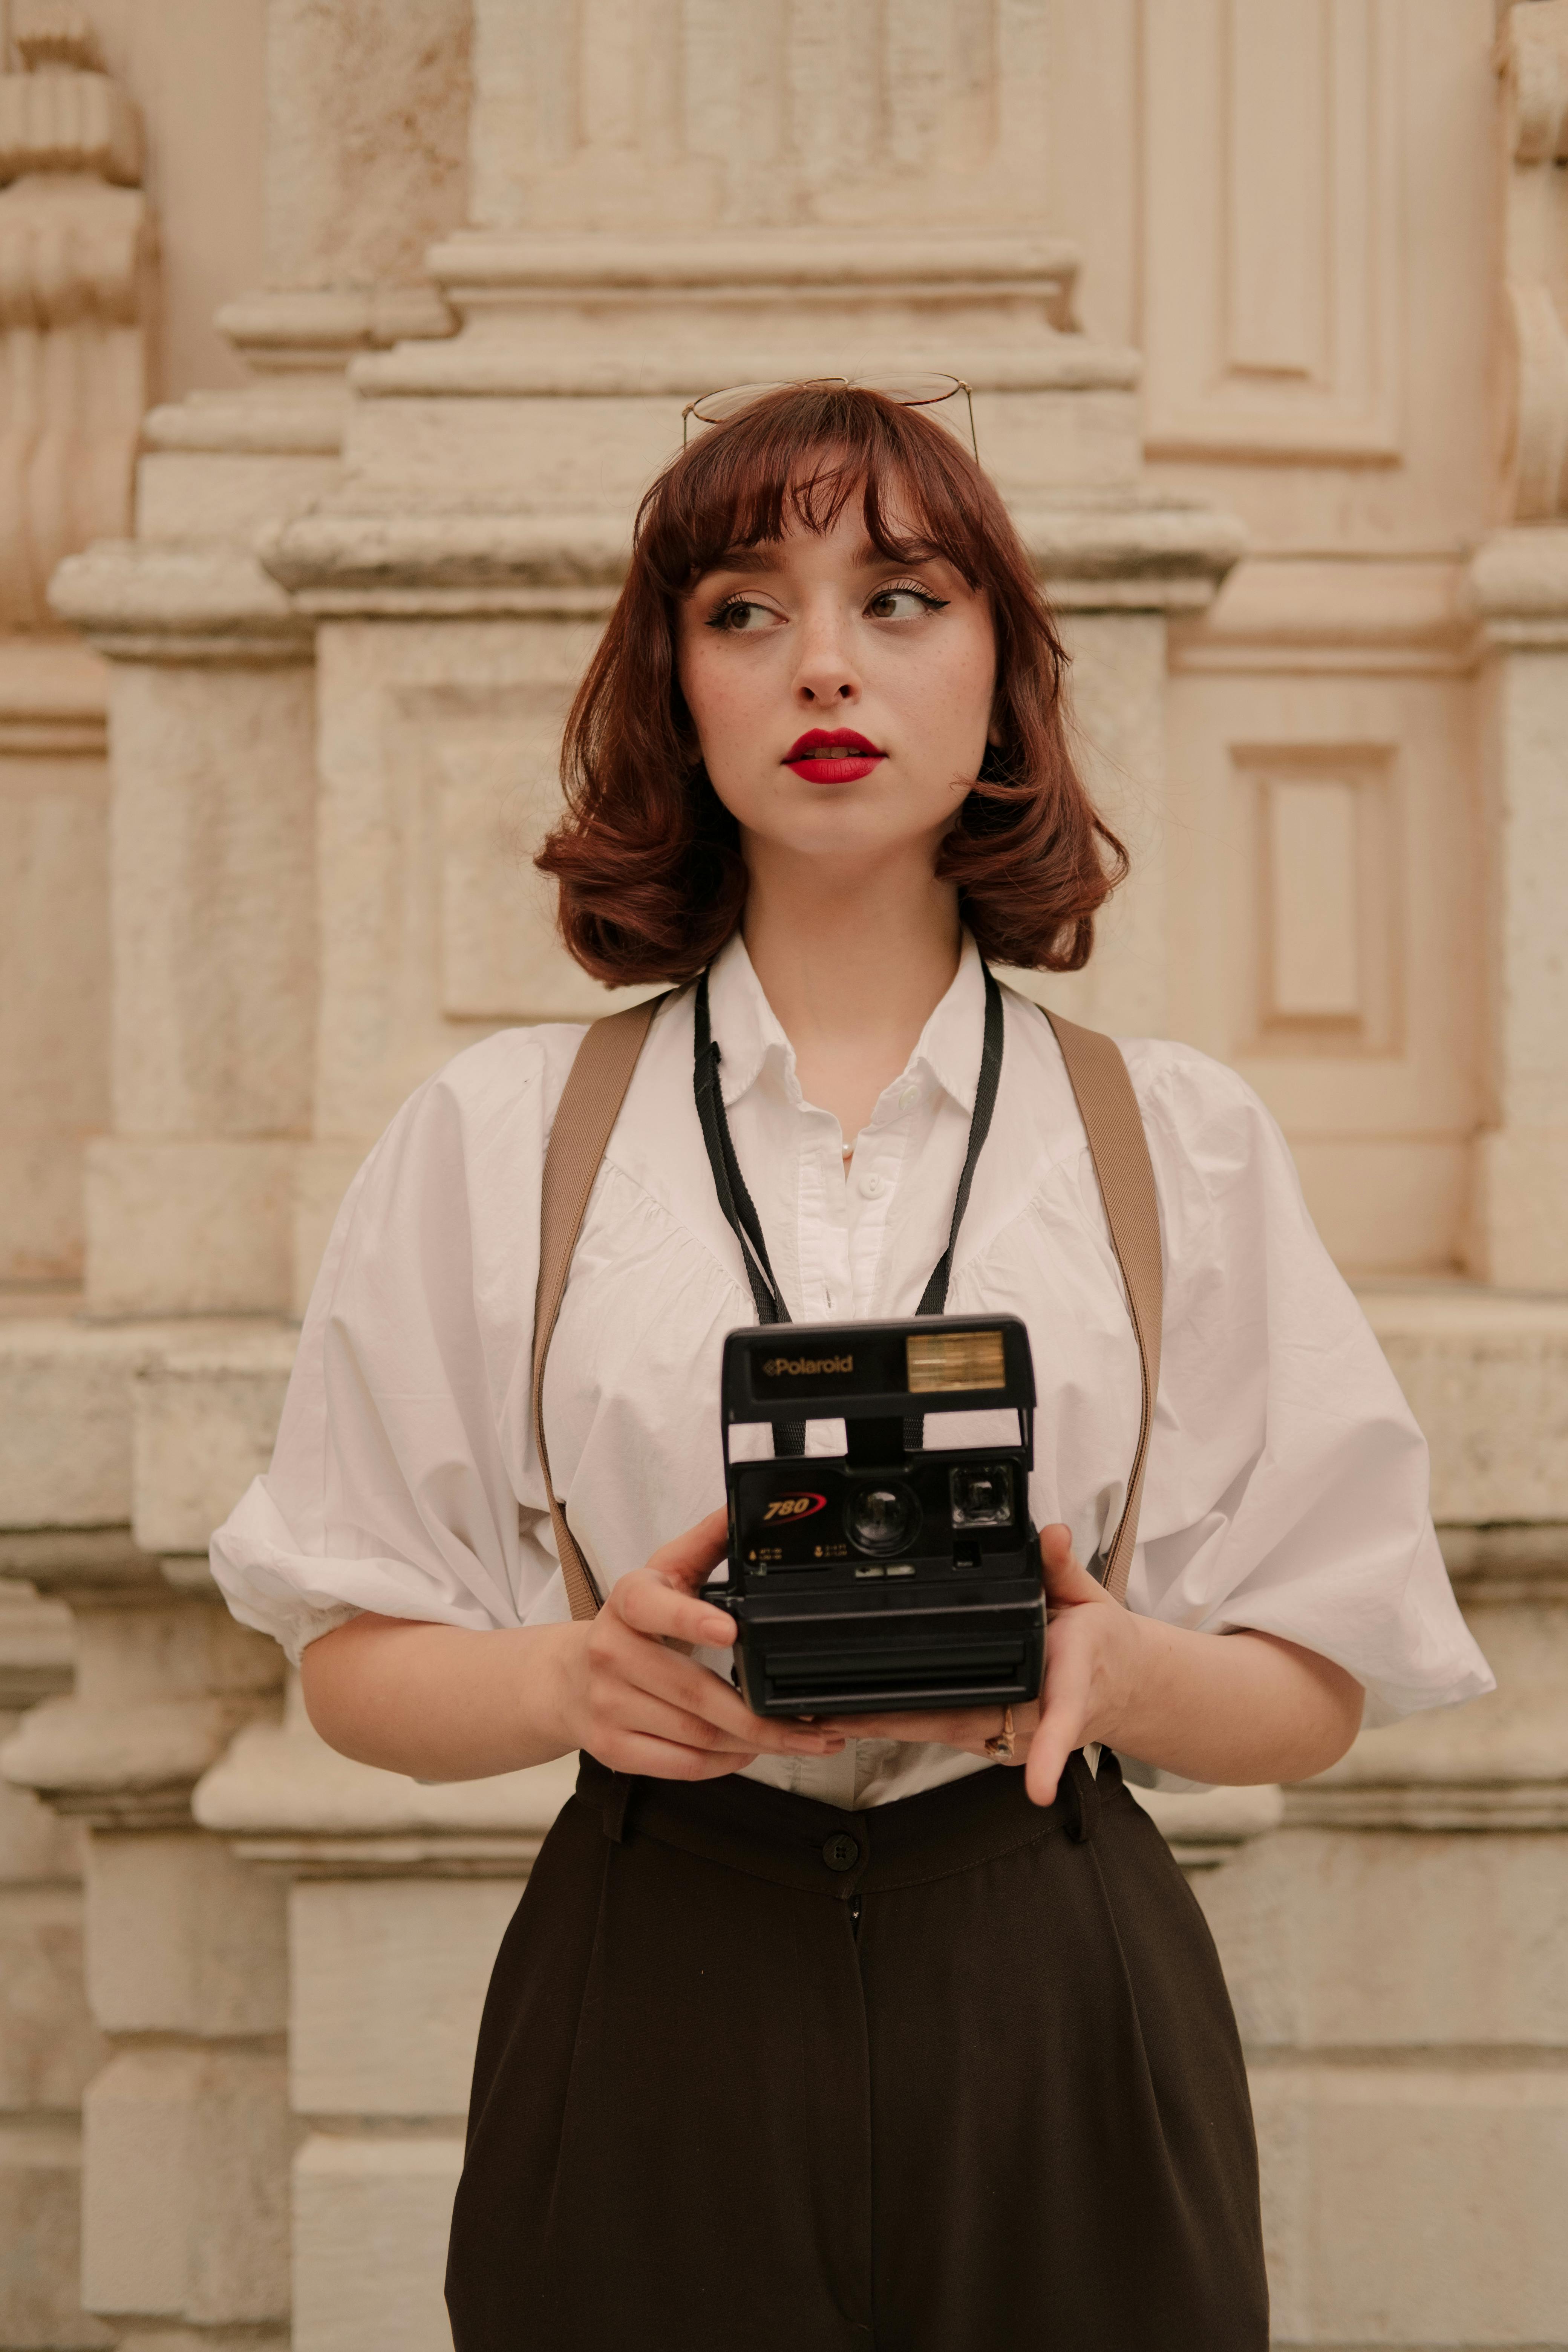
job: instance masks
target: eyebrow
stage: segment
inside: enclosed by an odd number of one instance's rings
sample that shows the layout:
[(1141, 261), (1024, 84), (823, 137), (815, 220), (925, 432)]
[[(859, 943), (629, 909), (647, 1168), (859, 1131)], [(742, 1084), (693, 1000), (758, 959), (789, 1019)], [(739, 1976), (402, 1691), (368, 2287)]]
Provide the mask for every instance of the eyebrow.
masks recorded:
[[(763, 541), (748, 547), (739, 547), (724, 551), (709, 569), (712, 572), (735, 572), (751, 577), (780, 570), (780, 541)], [(915, 541), (907, 555), (890, 556), (879, 550), (868, 539), (853, 552), (852, 568), (858, 571), (868, 571), (889, 564), (944, 560), (941, 550), (926, 542)]]

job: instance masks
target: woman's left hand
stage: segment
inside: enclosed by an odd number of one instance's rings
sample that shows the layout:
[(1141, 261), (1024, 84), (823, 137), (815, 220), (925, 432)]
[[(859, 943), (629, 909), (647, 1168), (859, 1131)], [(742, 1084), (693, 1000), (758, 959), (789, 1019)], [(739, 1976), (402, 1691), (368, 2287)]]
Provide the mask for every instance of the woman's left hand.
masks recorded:
[[(1039, 1540), (1047, 1612), (1045, 1675), (1040, 1701), (1014, 1706), (1014, 1763), (1025, 1767), (1029, 1797), (1042, 1807), (1054, 1801), (1061, 1774), (1073, 1750), (1097, 1741), (1112, 1745), (1138, 1679), (1139, 1624), (1074, 1558), (1069, 1528), (1058, 1524), (1041, 1530)], [(994, 1704), (981, 1708), (835, 1718), (830, 1727), (851, 1738), (940, 1744), (981, 1756), (1003, 1728), (1003, 1708)]]

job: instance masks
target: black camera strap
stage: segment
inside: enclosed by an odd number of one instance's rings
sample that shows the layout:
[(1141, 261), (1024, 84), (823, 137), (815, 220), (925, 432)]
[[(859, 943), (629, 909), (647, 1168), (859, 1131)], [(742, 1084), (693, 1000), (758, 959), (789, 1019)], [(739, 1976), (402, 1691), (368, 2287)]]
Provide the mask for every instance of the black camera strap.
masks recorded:
[[(697, 1109), (721, 1210), (739, 1242), (761, 1325), (787, 1323), (793, 1320), (773, 1271), (760, 1220), (736, 1158), (719, 1082), (721, 1050), (711, 1033), (707, 972), (698, 982), (694, 1009), (694, 1084)], [(964, 1164), (959, 1180), (947, 1244), (925, 1287), (916, 1311), (921, 1316), (943, 1312), (956, 1242), (971, 1192), (975, 1168), (991, 1123), (999, 1087), (1004, 1045), (1004, 1012), (1000, 989), (988, 966), (982, 962), (985, 997), (982, 1055)], [(774, 1453), (782, 1456), (804, 1454), (805, 1423), (797, 1421), (773, 1423)], [(920, 1444), (919, 1423), (910, 1424), (914, 1444)]]

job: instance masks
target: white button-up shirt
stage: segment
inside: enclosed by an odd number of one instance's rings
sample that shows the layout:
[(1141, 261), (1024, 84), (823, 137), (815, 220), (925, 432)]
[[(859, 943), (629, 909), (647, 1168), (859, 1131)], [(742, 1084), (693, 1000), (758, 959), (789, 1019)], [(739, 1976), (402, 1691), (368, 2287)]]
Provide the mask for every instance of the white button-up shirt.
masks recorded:
[[(213, 1539), (213, 1569), (237, 1616), (299, 1649), (358, 1610), (482, 1630), (568, 1616), (531, 1423), (531, 1371), (542, 1156), (580, 1030), (546, 1026), (503, 1032), (458, 1055), (405, 1103), (358, 1175), (340, 1212), (301, 1336), (273, 1462)], [(1166, 1270), (1161, 1384), (1128, 1600), (1132, 1609), (1199, 1631), (1258, 1628), (1332, 1657), (1366, 1685), (1373, 1723), (1486, 1692), (1493, 1679), (1458, 1612), (1427, 1513), (1427, 1450), (1369, 1328), (1311, 1227), (1284, 1139), (1257, 1097), (1231, 1070), (1181, 1045), (1144, 1040), (1123, 1045), (1151, 1145)], [(724, 1500), (718, 1380), (724, 1336), (755, 1317), (739, 1246), (720, 1209), (693, 1100), (690, 990), (670, 998), (655, 1020), (592, 1194), (549, 1360), (544, 1404), (551, 1462), (568, 1519), (603, 1591)], [(837, 1118), (804, 1098), (795, 1059), (737, 935), (713, 966), (710, 1005), (731, 1132), (784, 1296), (797, 1321), (910, 1315), (945, 1244), (979, 1076), (984, 983), (973, 941), (904, 1070), (883, 1092), (847, 1167)], [(1006, 991), (1000, 1095), (954, 1256), (948, 1310), (1020, 1315), (1030, 1331), (1038, 1400), (1030, 1507), (1036, 1525), (1067, 1521), (1081, 1559), (1109, 1545), (1124, 1501), (1140, 1419), (1138, 1350), (1084, 1132), (1054, 1035), (1036, 1006)], [(879, 1802), (990, 1766), (941, 1747), (860, 1741), (831, 1759), (757, 1759), (750, 1775), (845, 1807)], [(944, 1416), (948, 1444), (984, 1442), (984, 1416)], [(769, 1450), (763, 1428), (735, 1431), (735, 1451)], [(834, 1426), (816, 1423), (807, 1450), (831, 1450)]]

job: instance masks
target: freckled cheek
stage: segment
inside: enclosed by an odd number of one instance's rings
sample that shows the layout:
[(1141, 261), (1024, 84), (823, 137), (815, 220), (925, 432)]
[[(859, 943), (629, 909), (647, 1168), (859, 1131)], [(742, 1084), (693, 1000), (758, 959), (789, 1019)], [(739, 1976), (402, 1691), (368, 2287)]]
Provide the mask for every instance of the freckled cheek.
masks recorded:
[(725, 664), (706, 665), (697, 658), (682, 663), (682, 685), (710, 767), (716, 762), (727, 766), (755, 750), (765, 719), (777, 701), (776, 689), (771, 696), (763, 679), (736, 675), (734, 668)]

